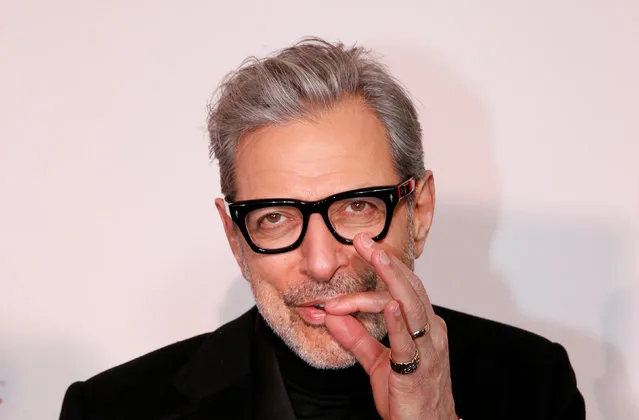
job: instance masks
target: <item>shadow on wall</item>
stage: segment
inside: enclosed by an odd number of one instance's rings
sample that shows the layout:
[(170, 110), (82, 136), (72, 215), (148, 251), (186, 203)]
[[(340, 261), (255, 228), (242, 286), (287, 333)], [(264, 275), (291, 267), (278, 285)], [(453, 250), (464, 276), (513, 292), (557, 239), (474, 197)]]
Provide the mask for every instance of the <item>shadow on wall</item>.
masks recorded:
[[(436, 216), (425, 255), (417, 261), (415, 269), (436, 302), (482, 316), (513, 324), (559, 341), (571, 350), (570, 355), (573, 366), (579, 375), (579, 386), (586, 399), (589, 420), (639, 418), (639, 411), (628, 393), (620, 394), (614, 390), (629, 390), (629, 379), (622, 353), (615, 346), (563, 326), (523, 315), (508, 285), (513, 284), (493, 268), (490, 255), (498, 228), (509, 216), (500, 214), (500, 185), (494, 154), (492, 124), (486, 109), (477, 93), (438, 57), (429, 53), (427, 48), (411, 48), (379, 42), (367, 45), (378, 51), (387, 53), (383, 58), (393, 72), (407, 87), (417, 101), (423, 126), (427, 165), (430, 156), (435, 162), (435, 182), (454, 191), (456, 184), (466, 191), (470, 182), (482, 201), (470, 205), (457, 203), (446, 190), (439, 189)], [(579, 232), (556, 228), (562, 221), (529, 217), (516, 221), (525, 232), (542, 227), (542, 234), (536, 238), (542, 258), (545, 245), (553, 245), (558, 238), (569, 245), (571, 240), (583, 240)], [(231, 286), (220, 314), (222, 320), (232, 320), (254, 304), (250, 289), (243, 278), (239, 277)], [(575, 267), (581, 258), (592, 258), (591, 248), (586, 248), (583, 254), (542, 267), (541, 273), (561, 278), (582, 273)], [(608, 242), (616, 239), (607, 237), (593, 238), (596, 249), (604, 249), (610, 258), (596, 260), (597, 267), (604, 267), (603, 273), (614, 275), (617, 261), (609, 250), (619, 250), (622, 244)], [(527, 237), (521, 236), (507, 242), (526, 251)], [(523, 269), (528, 270), (539, 260), (525, 254), (524, 259), (529, 265)], [(596, 282), (606, 282), (608, 278), (596, 278)], [(605, 330), (610, 320), (602, 320)], [(487, 295), (490, 299), (476, 299)], [(597, 366), (598, 360), (605, 361)]]
[[(606, 413), (606, 418), (617, 420), (639, 418), (639, 401), (632, 395), (633, 391), (630, 385), (630, 373), (636, 373), (637, 366), (631, 367), (627, 365), (622, 354), (615, 345), (609, 343), (622, 337), (628, 341), (618, 344), (629, 346), (633, 344), (635, 349), (639, 347), (639, 340), (636, 335), (639, 330), (639, 288), (633, 289), (629, 287), (614, 294), (609, 297), (605, 310), (602, 324), (606, 342), (603, 346), (605, 365), (603, 373), (595, 382), (595, 394), (602, 413)], [(634, 343), (629, 343), (630, 340), (635, 340)], [(634, 283), (639, 285), (639, 280)]]
[(13, 390), (13, 379), (17, 377), (15, 370), (15, 363), (10, 363), (9, 358), (13, 355), (9, 354), (5, 349), (1, 355), (0, 353), (0, 418), (7, 418), (11, 412), (9, 410), (17, 411), (12, 405), (14, 399)]

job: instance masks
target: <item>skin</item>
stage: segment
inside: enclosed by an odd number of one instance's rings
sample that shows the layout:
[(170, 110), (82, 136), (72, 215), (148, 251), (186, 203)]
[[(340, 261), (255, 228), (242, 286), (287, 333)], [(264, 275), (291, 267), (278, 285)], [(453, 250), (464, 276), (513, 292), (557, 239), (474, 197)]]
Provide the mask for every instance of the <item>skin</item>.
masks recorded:
[[(415, 258), (421, 255), (431, 225), (435, 202), (433, 176), (429, 173), (416, 183), (413, 225), (409, 232), (409, 214), (406, 200), (402, 200), (396, 208), (388, 235), (379, 243), (373, 243), (367, 234), (358, 235), (353, 246), (341, 244), (334, 239), (318, 213), (312, 215), (301, 247), (287, 253), (267, 255), (252, 252), (227, 214), (222, 199), (215, 200), (229, 244), (245, 278), (251, 283), (260, 312), (279, 335), (289, 334), (287, 344), (310, 364), (320, 367), (339, 368), (359, 362), (370, 376), (377, 410), (383, 418), (402, 419), (456, 419), (451, 389), (446, 327), (444, 321), (435, 315), (421, 280), (412, 271), (412, 261), (407, 259), (408, 244), (413, 242)], [(260, 198), (286, 197), (307, 200), (317, 200), (339, 192), (369, 186), (394, 185), (402, 181), (395, 171), (384, 127), (360, 98), (347, 98), (327, 111), (319, 112), (311, 119), (264, 127), (242, 138), (236, 156), (237, 201)], [(344, 275), (356, 279), (366, 270), (374, 271), (379, 284), (374, 292), (342, 294), (326, 302), (326, 315), (323, 326), (311, 326), (302, 321), (294, 308), (285, 304), (281, 296), (285, 291), (309, 285), (329, 288)], [(394, 361), (410, 361), (417, 349), (422, 357), (418, 369), (410, 375), (400, 375), (389, 369), (389, 350), (378, 341), (387, 329)], [(432, 326), (429, 333), (413, 341), (408, 332), (420, 329), (428, 323)], [(374, 315), (355, 318), (349, 315), (357, 311)]]

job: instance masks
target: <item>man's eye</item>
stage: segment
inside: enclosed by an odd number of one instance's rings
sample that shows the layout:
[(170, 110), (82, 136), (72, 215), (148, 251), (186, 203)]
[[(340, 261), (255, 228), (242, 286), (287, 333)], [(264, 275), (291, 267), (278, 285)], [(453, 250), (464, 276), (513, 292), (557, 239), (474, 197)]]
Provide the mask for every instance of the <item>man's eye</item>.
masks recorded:
[(264, 218), (265, 221), (269, 223), (275, 223), (279, 222), (282, 218), (282, 215), (278, 213), (269, 213), (271, 214), (267, 214)]
[(357, 200), (352, 200), (346, 207), (342, 207), (347, 214), (360, 214), (367, 213), (373, 210), (375, 206), (367, 201)]
[(278, 212), (270, 212), (272, 213), (267, 213), (261, 216), (258, 221), (258, 225), (264, 228), (279, 227), (283, 226), (283, 224), (290, 222), (290, 218), (286, 215)]
[(353, 201), (348, 205), (347, 210), (348, 211), (356, 213), (358, 212), (362, 212), (367, 209), (368, 203), (363, 201)]

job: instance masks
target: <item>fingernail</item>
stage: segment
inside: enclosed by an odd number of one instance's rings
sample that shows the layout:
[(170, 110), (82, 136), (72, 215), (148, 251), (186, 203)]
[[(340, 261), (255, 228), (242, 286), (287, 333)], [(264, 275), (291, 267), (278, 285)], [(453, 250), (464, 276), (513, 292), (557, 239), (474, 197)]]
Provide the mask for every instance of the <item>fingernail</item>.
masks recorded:
[(373, 245), (373, 241), (371, 237), (365, 234), (363, 235), (362, 236), (362, 243), (365, 247), (369, 248)]
[(380, 262), (385, 265), (387, 265), (391, 262), (390, 261), (388, 254), (383, 250), (381, 250), (380, 253)]

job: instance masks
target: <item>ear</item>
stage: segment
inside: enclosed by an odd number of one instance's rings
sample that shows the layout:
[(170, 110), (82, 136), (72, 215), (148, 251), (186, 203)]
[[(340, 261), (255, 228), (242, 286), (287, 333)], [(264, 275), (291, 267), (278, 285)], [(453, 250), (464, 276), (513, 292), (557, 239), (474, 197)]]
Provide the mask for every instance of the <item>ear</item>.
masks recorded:
[(434, 177), (432, 171), (428, 170), (423, 178), (417, 181), (414, 193), (415, 200), (414, 205), (414, 228), (413, 235), (415, 247), (415, 258), (417, 258), (422, 254), (426, 240), (432, 224), (434, 214), (435, 200), (435, 192)]
[(242, 261), (242, 256), (240, 240), (237, 234), (234, 230), (234, 223), (226, 211), (226, 207), (223, 199), (219, 198), (215, 198), (215, 204), (222, 222), (227, 239), (237, 263), (245, 279), (247, 279), (246, 273), (244, 271)]

